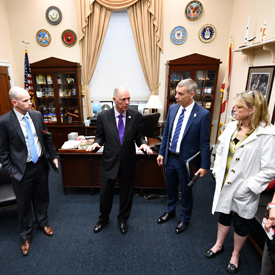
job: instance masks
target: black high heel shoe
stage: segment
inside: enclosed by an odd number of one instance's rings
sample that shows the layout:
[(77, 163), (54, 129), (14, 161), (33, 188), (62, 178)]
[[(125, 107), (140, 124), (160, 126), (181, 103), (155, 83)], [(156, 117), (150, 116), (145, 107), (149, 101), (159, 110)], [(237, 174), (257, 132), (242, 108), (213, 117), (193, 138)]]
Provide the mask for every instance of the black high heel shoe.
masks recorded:
[(215, 257), (217, 255), (223, 252), (224, 252), (224, 246), (222, 246), (222, 248), (220, 250), (215, 253), (210, 249), (205, 252), (205, 257), (210, 259)]

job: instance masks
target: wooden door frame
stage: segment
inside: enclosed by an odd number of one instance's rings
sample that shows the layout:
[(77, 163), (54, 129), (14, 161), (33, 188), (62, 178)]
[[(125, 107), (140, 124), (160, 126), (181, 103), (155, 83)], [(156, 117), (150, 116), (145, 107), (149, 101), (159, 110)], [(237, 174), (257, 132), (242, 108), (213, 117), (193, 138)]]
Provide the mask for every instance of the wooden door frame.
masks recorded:
[(10, 87), (11, 87), (15, 86), (14, 82), (14, 78), (13, 76), (11, 63), (6, 61), (0, 61), (0, 67), (7, 67), (8, 71), (8, 75), (10, 76)]

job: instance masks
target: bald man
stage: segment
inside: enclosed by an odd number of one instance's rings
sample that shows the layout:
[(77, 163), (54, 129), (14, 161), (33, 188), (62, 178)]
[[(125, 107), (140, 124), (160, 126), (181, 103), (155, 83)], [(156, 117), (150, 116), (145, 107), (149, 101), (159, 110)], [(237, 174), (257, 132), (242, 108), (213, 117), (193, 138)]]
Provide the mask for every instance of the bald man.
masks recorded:
[(18, 87), (12, 87), (9, 92), (10, 99), (14, 107), (13, 110), (0, 117), (0, 161), (4, 170), (10, 174), (18, 207), (19, 223), (20, 235), (23, 240), (21, 247), (22, 255), (25, 256), (29, 254), (30, 248), (30, 242), (32, 235), (33, 228), (32, 205), (32, 201), (37, 222), (42, 231), (49, 236), (53, 236), (53, 231), (47, 222), (48, 217), (47, 212), (49, 201), (48, 178), (49, 167), (44, 156), (47, 151), (52, 158), (57, 168), (58, 166), (57, 153), (52, 142), (50, 133), (47, 136), (47, 128), (40, 112), (31, 110), (32, 105), (29, 94), (25, 89)]
[(130, 94), (126, 87), (120, 86), (114, 90), (113, 99), (115, 107), (102, 112), (98, 115), (96, 135), (94, 143), (86, 150), (91, 151), (97, 151), (104, 143), (104, 149), (102, 157), (101, 166), (100, 214), (99, 219), (94, 229), (95, 234), (100, 232), (107, 223), (108, 223), (113, 201), (114, 187), (117, 176), (119, 176), (120, 198), (120, 207), (118, 217), (120, 233), (124, 235), (127, 233), (127, 221), (129, 217), (132, 205), (135, 178), (136, 158), (135, 142), (139, 149), (152, 154), (152, 150), (147, 146), (143, 132), (143, 116), (137, 111), (128, 108), (130, 101)]

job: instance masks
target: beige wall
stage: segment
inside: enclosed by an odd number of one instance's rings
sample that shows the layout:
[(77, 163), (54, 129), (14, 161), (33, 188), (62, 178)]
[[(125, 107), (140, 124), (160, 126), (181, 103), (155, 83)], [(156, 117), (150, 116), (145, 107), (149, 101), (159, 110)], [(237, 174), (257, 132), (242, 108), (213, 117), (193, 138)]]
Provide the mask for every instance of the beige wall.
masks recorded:
[[(213, 122), (215, 123), (212, 128), (211, 140), (211, 144), (215, 143), (215, 139), (217, 128), (217, 124), (219, 113), (219, 90), (221, 86), (225, 72), (228, 48), (230, 40), (230, 28), (234, 1), (230, 0), (221, 0), (201, 1), (204, 9), (203, 15), (196, 21), (189, 21), (185, 16), (184, 12), (186, 5), (191, 1), (173, 0), (164, 0), (164, 30), (163, 34), (164, 40), (163, 52), (160, 58), (160, 80), (161, 84), (159, 89), (159, 93), (164, 105), (164, 102), (166, 93), (165, 89), (166, 79), (166, 68), (165, 64), (167, 61), (195, 53), (197, 53), (219, 59), (223, 62), (220, 67), (217, 86), (216, 99), (215, 98), (216, 105), (213, 117)], [(216, 27), (217, 34), (216, 38), (210, 43), (204, 43), (199, 40), (198, 34), (199, 30), (203, 25), (210, 23)], [(187, 31), (187, 39), (182, 45), (174, 45), (170, 39), (170, 33), (175, 26), (183, 26)]]
[[(13, 71), (16, 76), (15, 85), (22, 86), (24, 85), (24, 51), (25, 47), (22, 41), (30, 42), (28, 47), (29, 62), (32, 63), (52, 56), (63, 59), (76, 62), (80, 62), (80, 51), (78, 42), (74, 47), (66, 47), (61, 40), (61, 34), (66, 29), (72, 29), (78, 36), (77, 19), (77, 11), (76, 0), (0, 0), (1, 5), (5, 6), (6, 13), (5, 16), (7, 21), (5, 25), (9, 28), (9, 32), (8, 36), (10, 41), (6, 46), (12, 53), (14, 61)], [(50, 25), (46, 19), (45, 12), (49, 6), (56, 6), (62, 11), (62, 21), (57, 25)], [(36, 32), (41, 29), (45, 29), (51, 34), (51, 43), (46, 47), (40, 46), (36, 41)], [(5, 60), (7, 51), (0, 51), (0, 61)], [(2, 7), (0, 13), (2, 15)]]
[(16, 66), (14, 62), (14, 58), (10, 33), (10, 27), (8, 21), (6, 9), (5, 4), (5, 0), (0, 0), (0, 32), (2, 39), (0, 40), (2, 40), (0, 44), (0, 63), (3, 62), (5, 63), (8, 62), (10, 63), (12, 68), (13, 68), (13, 78), (14, 76), (13, 82), (15, 82), (16, 78), (15, 70), (14, 70)]
[[(273, 12), (275, 5), (275, 0), (261, 0), (261, 5), (268, 8), (261, 9), (257, 0), (203, 0), (204, 13), (198, 21), (188, 21), (184, 14), (184, 10), (189, 0), (164, 0), (164, 30), (163, 35), (164, 39), (163, 52), (160, 57), (160, 83), (159, 93), (163, 104), (165, 99), (165, 80), (166, 68), (165, 63), (170, 60), (194, 53), (198, 53), (222, 60), (218, 79), (215, 109), (213, 118), (214, 126), (212, 127), (211, 144), (215, 143), (218, 117), (220, 108), (219, 103), (219, 92), (225, 72), (229, 41), (232, 35), (234, 50), (244, 43), (246, 26), (249, 14), (251, 15), (249, 38), (255, 35), (259, 36), (259, 28), (267, 18), (267, 38), (274, 37), (275, 28)], [(0, 31), (2, 39), (0, 46), (0, 61), (6, 61), (11, 62), (16, 85), (23, 86), (24, 80), (24, 47), (23, 40), (31, 43), (28, 47), (30, 63), (53, 56), (59, 58), (76, 62), (80, 62), (80, 51), (78, 43), (72, 48), (64, 46), (61, 41), (61, 34), (66, 29), (71, 29), (78, 34), (76, 0), (0, 0)], [(248, 70), (247, 57), (236, 51), (233, 55), (233, 62), (229, 110), (233, 105), (233, 97), (234, 93), (244, 90), (246, 82)], [(217, 35), (214, 41), (210, 43), (202, 43), (198, 37), (198, 31), (205, 23), (211, 23), (216, 27)], [(63, 18), (60, 24), (56, 26), (49, 24), (44, 16), (48, 7), (53, 5), (59, 7), (62, 12)], [(171, 30), (178, 25), (186, 28), (188, 35), (187, 40), (181, 45), (174, 45), (170, 39)], [(41, 48), (36, 41), (36, 34), (39, 29), (46, 29), (51, 35), (52, 40), (49, 46)], [(270, 52), (256, 54), (254, 66), (275, 65), (271, 61)], [(275, 91), (270, 102), (270, 111), (274, 111)]]
[[(267, 39), (274, 38), (275, 36), (275, 20), (274, 18), (275, 0), (265, 0), (260, 2), (262, 6), (268, 7), (266, 10), (259, 7), (259, 0), (237, 0), (233, 8), (231, 30), (233, 41), (233, 48), (236, 49), (244, 44), (245, 31), (249, 15), (250, 15), (250, 22), (249, 37), (257, 36), (255, 40), (249, 44), (249, 45), (259, 40), (260, 34), (260, 29), (266, 19), (267, 24), (266, 33)], [(229, 110), (231, 110), (234, 105), (234, 99), (233, 101), (234, 94), (245, 90), (245, 89), (249, 67), (253, 65), (248, 65), (246, 56), (239, 52), (234, 52), (233, 57), (232, 75), (231, 82), (231, 87), (229, 101)], [(267, 51), (258, 51), (255, 56), (254, 62), (253, 66), (275, 66), (275, 64), (271, 62), (271, 54)], [(273, 88), (271, 92), (271, 97), (269, 103), (269, 110), (271, 117), (273, 112), (275, 97), (275, 86), (273, 82)]]

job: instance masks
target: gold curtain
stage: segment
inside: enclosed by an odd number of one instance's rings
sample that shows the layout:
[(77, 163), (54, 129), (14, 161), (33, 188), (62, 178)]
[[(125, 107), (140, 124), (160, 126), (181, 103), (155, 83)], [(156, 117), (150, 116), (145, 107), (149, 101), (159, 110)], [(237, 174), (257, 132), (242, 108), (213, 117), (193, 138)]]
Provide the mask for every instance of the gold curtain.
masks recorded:
[(111, 10), (109, 10), (100, 5), (96, 2), (92, 0), (78, 0), (78, 9), (80, 16), (78, 16), (80, 23), (79, 21), (80, 31), (79, 29), (80, 39), (81, 58), (82, 64), (82, 78), (84, 94), (85, 110), (85, 117), (92, 117), (93, 113), (91, 105), (90, 93), (88, 85), (90, 82), (94, 73), (102, 47), (107, 30), (109, 22), (111, 15)]
[(137, 51), (145, 79), (147, 84), (149, 88), (153, 94), (158, 94), (159, 72), (159, 62), (160, 50), (162, 50), (163, 40), (162, 41), (163, 18), (163, 0), (153, 0), (149, 1), (145, 0), (141, 0), (134, 5), (133, 5), (127, 9), (133, 34)]
[(77, 0), (79, 28), (79, 37), (81, 53), (82, 69), (82, 78), (85, 97), (85, 118), (93, 115), (90, 98), (90, 94), (88, 85), (90, 82), (94, 72), (100, 53), (107, 30), (112, 10), (119, 10), (127, 8), (131, 26), (139, 58), (147, 84), (151, 91), (157, 88), (159, 72), (159, 54), (162, 49), (162, 44), (163, 0)]
[(106, 8), (112, 10), (121, 10), (127, 8), (132, 5), (139, 1), (140, 0), (96, 0), (97, 2)]

